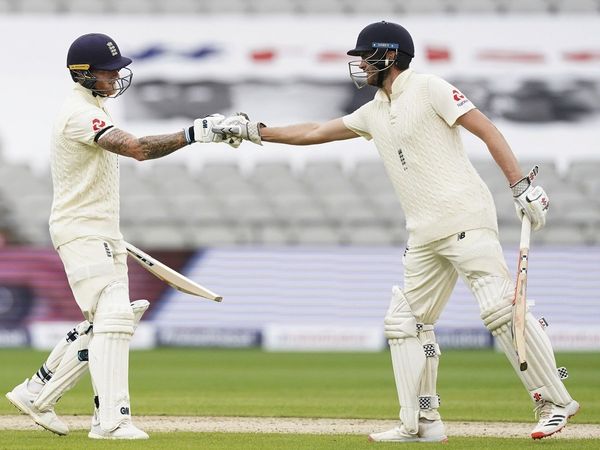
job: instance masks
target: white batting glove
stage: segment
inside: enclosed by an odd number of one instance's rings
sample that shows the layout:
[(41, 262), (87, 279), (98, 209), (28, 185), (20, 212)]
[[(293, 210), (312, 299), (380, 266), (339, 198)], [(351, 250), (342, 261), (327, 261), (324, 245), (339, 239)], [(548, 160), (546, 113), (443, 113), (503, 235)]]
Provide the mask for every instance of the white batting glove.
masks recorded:
[(259, 122), (251, 122), (245, 113), (239, 113), (235, 115), (228, 117), (219, 124), (214, 127), (214, 133), (221, 133), (226, 138), (235, 137), (250, 141), (258, 145), (262, 145), (262, 141), (260, 133), (260, 128), (266, 126)]
[(537, 166), (535, 166), (527, 177), (523, 178), (511, 186), (517, 215), (521, 221), (525, 214), (529, 219), (532, 225), (532, 229), (536, 231), (540, 229), (545, 225), (547, 212), (549, 207), (549, 197), (541, 186), (537, 186), (533, 187), (532, 182), (537, 174)]
[(205, 143), (218, 142), (222, 142), (222, 134), (213, 132), (213, 128), (223, 120), (224, 116), (220, 114), (213, 114), (208, 116), (201, 118), (195, 120), (193, 126), (188, 128), (184, 129), (185, 137), (189, 145), (195, 142)]
[(226, 133), (224, 130), (232, 126), (239, 126), (239, 124), (245, 121), (248, 121), (248, 116), (244, 113), (239, 112), (234, 115), (226, 117), (225, 119), (214, 128), (214, 132), (221, 134), (223, 141), (227, 143), (234, 148), (238, 148), (240, 146), (243, 139), (243, 137), (232, 134)]

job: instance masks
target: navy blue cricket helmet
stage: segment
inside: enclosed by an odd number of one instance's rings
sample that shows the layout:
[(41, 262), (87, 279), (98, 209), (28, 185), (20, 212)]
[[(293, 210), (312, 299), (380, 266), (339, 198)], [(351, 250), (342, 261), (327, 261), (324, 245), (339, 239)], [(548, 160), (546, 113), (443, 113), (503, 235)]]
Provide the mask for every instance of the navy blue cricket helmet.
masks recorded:
[[(126, 67), (133, 61), (130, 58), (122, 56), (118, 46), (114, 40), (105, 34), (97, 33), (90, 33), (78, 37), (71, 45), (68, 51), (67, 58), (67, 66), (74, 81), (78, 82), (88, 89), (92, 90), (95, 95), (115, 97), (121, 94), (129, 87), (132, 77), (132, 71)], [(94, 88), (97, 80), (91, 71), (96, 70), (104, 70), (109, 71), (126, 69), (129, 72), (124, 76), (114, 79), (116, 93), (112, 94), (106, 94), (108, 92)]]
[[(347, 52), (348, 55), (361, 57), (362, 59), (348, 62), (350, 77), (359, 89), (369, 84), (374, 84), (381, 88), (392, 66), (404, 70), (408, 68), (414, 55), (414, 44), (410, 34), (403, 26), (390, 22), (382, 21), (368, 25), (359, 33), (355, 47)], [(369, 70), (362, 69), (363, 61), (369, 65)], [(394, 52), (394, 56), (390, 60), (389, 51)], [(374, 78), (373, 70), (377, 74)]]

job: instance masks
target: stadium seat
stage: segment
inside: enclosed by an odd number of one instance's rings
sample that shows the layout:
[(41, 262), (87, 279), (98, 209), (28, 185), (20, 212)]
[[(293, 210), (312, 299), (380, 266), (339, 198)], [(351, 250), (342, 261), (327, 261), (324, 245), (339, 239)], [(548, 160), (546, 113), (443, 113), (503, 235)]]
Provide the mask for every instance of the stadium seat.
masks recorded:
[(375, 200), (381, 195), (395, 195), (393, 186), (381, 161), (362, 161), (356, 165), (353, 172), (348, 176), (357, 189), (368, 194), (371, 198)]
[(337, 193), (329, 195), (321, 195), (319, 199), (323, 205), (327, 216), (329, 217), (331, 221), (340, 224), (370, 224), (379, 222), (381, 219), (377, 213), (376, 207), (366, 199), (351, 192), (345, 193)]
[(534, 241), (545, 244), (562, 245), (581, 245), (589, 243), (589, 237), (583, 232), (584, 228), (574, 226), (570, 224), (550, 222), (547, 226), (535, 233)]
[(204, 0), (202, 3), (204, 10), (212, 13), (216, 13), (231, 12), (238, 14), (246, 14), (254, 12), (253, 5), (256, 2), (249, 2), (245, 0)]
[(591, 245), (600, 245), (600, 222), (597, 221), (593, 223), (588, 223), (584, 228), (584, 232), (587, 239), (587, 243)]
[(402, 12), (402, 9), (398, 6), (402, 2), (390, 0), (371, 0), (367, 2), (348, 0), (343, 0), (341, 3), (341, 8), (344, 13), (355, 14), (388, 14), (391, 12)]
[(507, 189), (504, 190), (493, 192), (494, 201), (499, 224), (506, 224), (504, 223), (512, 224), (513, 222), (516, 224), (518, 220), (515, 209), (514, 202), (511, 192)]
[(161, 197), (147, 193), (139, 194), (129, 195), (121, 196), (121, 202), (120, 213), (121, 221), (126, 223), (141, 224), (146, 224), (169, 223), (172, 219), (169, 213), (169, 208), (167, 204), (163, 202)]
[(242, 175), (237, 164), (212, 162), (204, 165), (202, 169), (197, 175), (196, 179), (208, 192), (212, 192), (224, 195), (231, 192), (233, 194), (243, 192), (252, 191), (254, 188), (250, 182)]
[(322, 1), (324, 0), (303, 0), (298, 3), (296, 9), (299, 13), (310, 14), (339, 14), (343, 13), (343, 9), (341, 4), (337, 1), (331, 0)]
[(600, 174), (600, 160), (591, 160), (582, 159), (580, 160), (574, 160), (569, 164), (566, 179), (571, 183), (585, 189), (591, 181), (589, 180), (594, 180), (598, 179), (598, 174)]
[(508, 245), (513, 246), (519, 243), (520, 239), (521, 231), (520, 225), (516, 219), (514, 223), (508, 224), (509, 223), (499, 225), (499, 235), (500, 241), (504, 247), (504, 245)]
[(392, 237), (392, 245), (405, 247), (408, 239), (408, 233), (405, 228), (404, 224), (400, 225), (394, 225), (390, 228), (390, 232)]
[(362, 225), (346, 226), (342, 230), (343, 241), (351, 245), (392, 245), (397, 243), (394, 235), (388, 227), (374, 224)]
[(157, 3), (156, 8), (160, 13), (181, 15), (188, 14), (195, 14), (193, 13), (201, 14), (218, 12), (218, 9), (214, 9), (214, 2), (191, 0), (170, 0), (168, 1), (162, 1)]
[(351, 174), (350, 174), (353, 179), (359, 180), (367, 182), (374, 179), (382, 177), (386, 177), (386, 173), (385, 168), (382, 161), (378, 159), (361, 160), (357, 162)]
[(300, 180), (293, 175), (289, 164), (285, 163), (260, 163), (254, 169), (249, 178), (250, 182), (266, 195), (277, 195), (280, 193), (289, 192), (287, 193), (295, 192), (306, 193), (306, 185)]
[(453, 12), (467, 14), (475, 13), (492, 14), (498, 12), (498, 6), (496, 2), (491, 0), (452, 0), (451, 2), (447, 2), (447, 9), (451, 9)]
[(446, 0), (405, 0), (400, 3), (399, 9), (401, 7), (404, 13), (411, 14), (441, 14), (449, 12), (448, 9), (452, 5)]
[(600, 11), (597, 0), (376, 0), (364, 3), (346, 0), (255, 0), (251, 2), (244, 0), (173, 0), (166, 2), (155, 0), (98, 0), (94, 2), (85, 2), (78, 0), (0, 0), (0, 11), (27, 13), (49, 13), (66, 12), (75, 14), (84, 13), (96, 14), (100, 13), (123, 14), (221, 14), (225, 13), (246, 14), (349, 14), (364, 15), (383, 14), (388, 16), (392, 14), (415, 14), (482, 13), (487, 14), (498, 13), (592, 13)]
[(11, 202), (13, 213), (17, 219), (18, 223), (22, 224), (28, 222), (42, 225), (48, 228), (48, 222), (50, 214), (52, 202), (52, 196), (47, 192), (42, 195), (35, 194), (33, 195), (25, 195), (21, 197), (16, 201)]
[(549, 11), (548, 1), (544, 0), (496, 0), (498, 7), (497, 7), (499, 12), (512, 13), (544, 13)]
[[(256, 1), (248, 2), (248, 12), (256, 14), (292, 14), (297, 12), (295, 2), (288, 0), (262, 0)], [(217, 1), (220, 3), (221, 0)]]
[(14, 3), (10, 0), (0, 0), (0, 13), (9, 13), (14, 11), (12, 3)]
[(158, 194), (164, 196), (173, 197), (180, 195), (192, 194), (202, 189), (202, 185), (199, 181), (196, 174), (192, 173), (184, 164), (174, 163), (165, 163), (161, 161), (157, 161), (154, 165), (152, 165), (149, 171), (144, 173), (142, 177), (144, 181), (155, 186), (158, 190)]
[(339, 230), (335, 227), (327, 225), (301, 225), (294, 228), (294, 234), (299, 244), (306, 245), (334, 245), (339, 244), (342, 240), (342, 236)]
[(315, 161), (307, 163), (299, 178), (306, 183), (312, 191), (318, 194), (321, 191), (333, 192), (331, 191), (344, 192), (353, 189), (352, 183), (346, 176), (339, 161)]
[(508, 190), (509, 184), (501, 169), (491, 157), (480, 159), (472, 159), (471, 162), (482, 179), (493, 193), (502, 190)]
[[(404, 216), (398, 200), (381, 162), (377, 160), (360, 161), (349, 174), (337, 160), (311, 160), (295, 175), (288, 162), (259, 162), (247, 177), (241, 174), (237, 163), (207, 162), (200, 172), (192, 172), (183, 164), (175, 162), (151, 163), (143, 166), (127, 161), (121, 163), (121, 216), (124, 232), (128, 236), (144, 227), (152, 227), (151, 239), (164, 239), (164, 247), (173, 246), (247, 243), (277, 245), (306, 242), (317, 243), (370, 245), (403, 245), (406, 239)], [(548, 190), (551, 201), (547, 229), (538, 237), (542, 243), (592, 243), (600, 240), (600, 209), (595, 201), (600, 190), (600, 162), (596, 160), (575, 160), (562, 178), (552, 160), (520, 159), (525, 172), (535, 163), (540, 165), (539, 183)], [(4, 162), (0, 167), (0, 204), (6, 224), (22, 224), (15, 232), (28, 242), (43, 244), (49, 240), (47, 223), (52, 199), (49, 173), (35, 174), (28, 165)], [(520, 231), (509, 189), (502, 173), (491, 159), (475, 159), (473, 164), (491, 189), (496, 206), (502, 241), (513, 244), (518, 242)]]
[(201, 226), (188, 225), (181, 230), (185, 233), (187, 244), (192, 247), (206, 247), (224, 245), (234, 245), (245, 244), (251, 241), (247, 230), (237, 228), (237, 227), (224, 224), (208, 225), (206, 224)]
[(158, 2), (151, 0), (134, 0), (118, 1), (118, 0), (110, 3), (110, 8), (111, 12), (118, 14), (153, 14), (159, 12)]
[(273, 208), (265, 196), (257, 195), (250, 192), (242, 192), (220, 197), (216, 199), (222, 206), (229, 221), (245, 226), (255, 222), (264, 223), (273, 222), (276, 216)]
[(169, 216), (172, 222), (175, 227), (181, 224), (193, 224), (199, 226), (206, 223), (216, 224), (225, 222), (227, 217), (223, 205), (214, 197), (200, 191), (183, 193), (172, 197), (169, 201), (168, 206)]
[(127, 231), (135, 233), (128, 237), (123, 233), (126, 238), (131, 240), (135, 245), (145, 249), (162, 249), (177, 250), (186, 248), (188, 244), (188, 239), (181, 229), (166, 223), (150, 223), (148, 224), (140, 224)]
[(270, 197), (270, 203), (274, 206), (278, 219), (290, 224), (303, 223), (323, 223), (327, 222), (327, 215), (323, 206), (307, 195), (295, 193), (293, 194), (284, 194), (277, 196)]
[(43, 14), (54, 13), (58, 13), (63, 11), (62, 6), (58, 1), (50, 0), (20, 0), (16, 2), (13, 2), (14, 6), (13, 12), (14, 11), (25, 14), (38, 13)]
[(569, 201), (567, 204), (552, 205), (552, 197), (551, 200), (552, 209), (549, 211), (551, 223), (556, 223), (569, 224), (576, 226), (585, 227), (592, 224), (600, 224), (600, 209), (597, 202), (595, 202), (589, 199), (581, 198)]
[(549, 8), (551, 12), (562, 13), (596, 13), (600, 12), (600, 3), (596, 0), (548, 0)]
[(259, 180), (257, 179), (289, 178), (293, 176), (290, 164), (286, 161), (279, 162), (275, 161), (276, 162), (261, 162), (257, 163), (253, 169), (251, 174), (251, 178)]
[(121, 157), (119, 167), (120, 192), (121, 196), (136, 195), (155, 195), (161, 188), (160, 184), (151, 178), (146, 178), (149, 173), (141, 169), (139, 164), (132, 160)]
[(72, 14), (104, 14), (108, 13), (111, 9), (110, 2), (106, 0), (82, 1), (80, 0), (70, 0), (65, 4), (66, 12)]
[(579, 181), (582, 188), (583, 192), (592, 198), (599, 198), (600, 194), (600, 178), (585, 178)]
[(289, 177), (278, 176), (276, 177), (254, 177), (249, 180), (261, 191), (267, 193), (290, 192), (300, 192), (304, 193), (307, 191), (306, 186), (302, 181), (290, 175)]
[(26, 222), (19, 225), (16, 231), (16, 235), (25, 243), (41, 246), (51, 246), (52, 244), (47, 223)]
[(555, 161), (542, 159), (538, 158), (534, 159), (529, 159), (519, 158), (519, 164), (523, 173), (524, 174), (528, 174), (531, 169), (536, 165), (539, 167), (538, 179), (539, 183), (545, 185), (547, 180), (557, 179), (561, 178)]
[(568, 220), (568, 216), (571, 211), (580, 207), (589, 208), (591, 204), (590, 201), (587, 201), (586, 197), (581, 191), (574, 189), (567, 189), (565, 185), (565, 188), (554, 191), (551, 196), (549, 196), (551, 210), (558, 214), (564, 220)]
[(256, 227), (254, 231), (253, 242), (262, 245), (284, 245), (297, 244), (297, 239), (294, 235), (293, 231), (290, 227), (283, 225), (264, 224), (259, 227)]

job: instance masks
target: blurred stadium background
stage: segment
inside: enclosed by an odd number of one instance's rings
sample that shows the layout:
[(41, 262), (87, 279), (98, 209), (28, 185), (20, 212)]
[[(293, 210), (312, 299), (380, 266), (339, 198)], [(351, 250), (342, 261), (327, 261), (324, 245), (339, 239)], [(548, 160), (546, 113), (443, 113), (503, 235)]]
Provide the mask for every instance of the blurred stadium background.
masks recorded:
[[(348, 113), (372, 97), (373, 91), (355, 89), (348, 77), (346, 52), (364, 25), (382, 19), (403, 23), (413, 35), (418, 50), (412, 66), (418, 71), (436, 73), (454, 83), (500, 126), (526, 171), (536, 162), (541, 168), (539, 180), (552, 198), (548, 226), (533, 237), (529, 293), (536, 302), (534, 313), (547, 317), (551, 339), (558, 350), (600, 350), (600, 148), (600, 1), (596, 0), (225, 0), (95, 0), (0, 0), (0, 31), (3, 65), (0, 111), (0, 346), (49, 346), (79, 317), (60, 262), (50, 244), (47, 225), (52, 193), (48, 164), (50, 126), (55, 112), (71, 86), (64, 63), (67, 47), (81, 33), (102, 32), (114, 37), (124, 54), (133, 58), (133, 88), (108, 106), (118, 126), (139, 135), (170, 132), (188, 125), (193, 118), (216, 112), (227, 114), (241, 110), (272, 125), (311, 120), (327, 120)], [(158, 161), (139, 163), (121, 158), (121, 223), (126, 239), (225, 297), (223, 304), (213, 304), (172, 291), (131, 262), (132, 298), (149, 298), (153, 306), (136, 335), (135, 346), (149, 348), (157, 345), (238, 347), (255, 346), (277, 350), (379, 350), (385, 348), (381, 324), (393, 284), (402, 284), (402, 256), (405, 240), (404, 219), (372, 143), (360, 140), (296, 149), (267, 143), (262, 149), (246, 142), (236, 151), (222, 144), (190, 147)], [(492, 338), (480, 322), (476, 302), (460, 282), (437, 328), (442, 347), (492, 347)], [(465, 145), (472, 161), (494, 194), (506, 259), (514, 272), (519, 228), (506, 182), (481, 143), (465, 135)]]

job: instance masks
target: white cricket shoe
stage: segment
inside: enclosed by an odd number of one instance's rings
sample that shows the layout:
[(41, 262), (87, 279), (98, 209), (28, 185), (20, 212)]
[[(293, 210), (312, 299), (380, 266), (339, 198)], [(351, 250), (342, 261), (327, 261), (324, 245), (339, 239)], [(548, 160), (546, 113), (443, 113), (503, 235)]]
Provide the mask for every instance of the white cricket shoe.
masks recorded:
[(145, 439), (149, 438), (148, 434), (134, 426), (130, 419), (124, 422), (114, 430), (109, 432), (102, 430), (99, 420), (97, 416), (97, 412), (95, 412), (92, 421), (91, 429), (88, 435), (89, 438), (94, 439), (104, 439), (115, 440), (120, 439), (124, 440)]
[(6, 398), (18, 409), (23, 413), (28, 415), (33, 419), (35, 423), (52, 432), (59, 435), (66, 435), (70, 432), (68, 426), (57, 416), (52, 408), (47, 411), (41, 411), (34, 407), (33, 404), (37, 397), (37, 394), (31, 393), (27, 387), (29, 380), (28, 378), (24, 382), (18, 385), (11, 391), (6, 394)]
[(422, 418), (420, 418), (419, 421), (418, 434), (411, 434), (406, 431), (403, 425), (391, 429), (383, 432), (370, 434), (369, 437), (369, 441), (376, 442), (441, 442), (446, 443), (448, 439), (445, 433), (445, 428), (443, 423), (440, 419), (434, 421)]
[(540, 420), (531, 433), (531, 437), (534, 439), (541, 439), (553, 435), (553, 434), (561, 431), (567, 423), (568, 419), (576, 414), (579, 409), (579, 404), (574, 400), (564, 407), (558, 406), (552, 403), (548, 402), (543, 403), (535, 409), (536, 417)]

